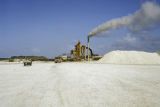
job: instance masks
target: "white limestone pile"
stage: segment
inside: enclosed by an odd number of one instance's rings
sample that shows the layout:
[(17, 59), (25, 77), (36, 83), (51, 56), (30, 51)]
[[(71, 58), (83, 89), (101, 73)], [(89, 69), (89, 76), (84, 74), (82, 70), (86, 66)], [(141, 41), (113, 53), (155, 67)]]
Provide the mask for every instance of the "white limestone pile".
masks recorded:
[(160, 64), (160, 56), (156, 53), (151, 53), (139, 51), (122, 51), (116, 50), (118, 51), (113, 51), (106, 54), (106, 56), (105, 54), (103, 58), (98, 61), (101, 63), (117, 64)]

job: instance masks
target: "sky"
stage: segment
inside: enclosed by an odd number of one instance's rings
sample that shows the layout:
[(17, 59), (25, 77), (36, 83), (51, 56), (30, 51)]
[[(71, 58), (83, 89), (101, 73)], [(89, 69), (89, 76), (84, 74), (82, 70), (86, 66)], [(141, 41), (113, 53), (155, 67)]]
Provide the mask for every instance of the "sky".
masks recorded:
[[(103, 23), (114, 18), (125, 16), (133, 13), (140, 8), (140, 6), (147, 0), (0, 0), (0, 57), (7, 57), (19, 55), (36, 55), (45, 56), (50, 58), (66, 53), (70, 53), (70, 50), (74, 48), (74, 46), (79, 39), (82, 44), (86, 44), (87, 40), (87, 36), (90, 31), (98, 25)], [(139, 34), (135, 34), (131, 33), (124, 28), (110, 31), (110, 34), (104, 33), (100, 36), (91, 38), (91, 47), (94, 53), (102, 55), (108, 52), (115, 50), (132, 50), (154, 52), (160, 50), (160, 26), (156, 26), (155, 28), (146, 33)], [(157, 3), (160, 3), (160, 0), (156, 0)], [(141, 36), (136, 37), (140, 34)]]

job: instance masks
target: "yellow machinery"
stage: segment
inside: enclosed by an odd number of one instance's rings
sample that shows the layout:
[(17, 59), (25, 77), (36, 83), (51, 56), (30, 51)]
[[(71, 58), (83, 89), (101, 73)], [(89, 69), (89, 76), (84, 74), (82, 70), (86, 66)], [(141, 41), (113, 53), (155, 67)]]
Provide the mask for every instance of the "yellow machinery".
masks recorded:
[(75, 45), (75, 49), (71, 50), (71, 54), (74, 59), (77, 60), (86, 60), (86, 56), (88, 59), (88, 56), (92, 57), (93, 54), (92, 49), (89, 48), (84, 45), (81, 45), (80, 41), (77, 41), (79, 42)]
[(98, 60), (102, 57), (101, 56), (94, 54), (93, 55), (92, 49), (89, 48), (89, 38), (88, 41), (88, 46), (82, 45), (79, 40), (77, 44), (76, 44), (74, 49), (72, 50), (71, 51), (71, 56), (66, 57), (65, 61), (63, 58), (63, 56), (55, 57), (55, 63), (59, 63), (67, 61), (78, 61), (89, 60), (87, 61), (92, 60)]

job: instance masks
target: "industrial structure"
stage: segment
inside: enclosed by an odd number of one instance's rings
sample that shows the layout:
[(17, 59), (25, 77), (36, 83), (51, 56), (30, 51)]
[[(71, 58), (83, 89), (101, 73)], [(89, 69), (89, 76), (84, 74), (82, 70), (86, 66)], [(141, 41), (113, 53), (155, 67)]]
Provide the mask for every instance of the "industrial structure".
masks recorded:
[(71, 55), (73, 59), (74, 57), (74, 60), (80, 61), (81, 60), (85, 60), (90, 57), (94, 55), (92, 49), (86, 46), (81, 44), (79, 40), (77, 44), (76, 44), (74, 49), (72, 50), (71, 51)]
[(64, 58), (64, 57), (63, 55), (56, 57), (55, 57), (54, 61), (55, 59), (55, 63), (59, 63), (69, 61), (86, 61), (95, 60), (99, 60), (99, 59), (103, 57), (98, 55), (97, 55), (93, 53), (92, 49), (90, 48), (89, 43), (90, 36), (87, 37), (88, 41), (87, 42), (87, 47), (86, 45), (82, 45), (80, 41), (78, 41), (76, 45), (73, 47), (75, 48), (70, 51), (70, 55), (69, 55)]

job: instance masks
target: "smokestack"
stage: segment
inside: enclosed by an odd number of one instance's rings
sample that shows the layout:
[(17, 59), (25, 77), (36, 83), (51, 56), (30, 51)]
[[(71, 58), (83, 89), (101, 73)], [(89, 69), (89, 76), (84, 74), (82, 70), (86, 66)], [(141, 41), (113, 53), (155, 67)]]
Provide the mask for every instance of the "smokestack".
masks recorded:
[(88, 58), (88, 62), (90, 59), (89, 50), (90, 46), (89, 41), (90, 43), (90, 36), (88, 34), (87, 39), (87, 44), (88, 48), (87, 50)]
[(155, 25), (159, 23), (160, 23), (160, 5), (155, 3), (156, 2), (147, 2), (143, 4), (139, 10), (132, 14), (127, 15), (129, 16), (124, 16), (120, 18), (113, 19), (102, 24), (95, 28), (89, 33), (89, 37), (91, 37), (95, 36), (100, 33), (106, 31), (113, 29), (117, 29), (119, 28), (126, 27), (128, 29), (133, 32), (140, 32), (153, 27), (153, 25)]

